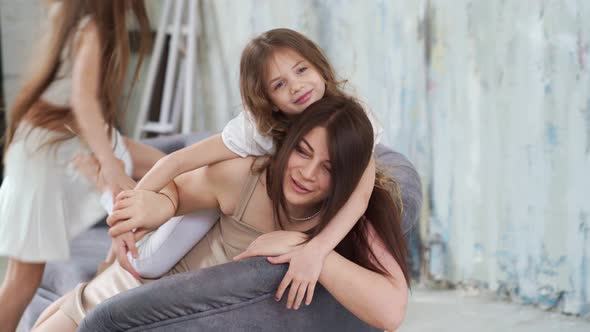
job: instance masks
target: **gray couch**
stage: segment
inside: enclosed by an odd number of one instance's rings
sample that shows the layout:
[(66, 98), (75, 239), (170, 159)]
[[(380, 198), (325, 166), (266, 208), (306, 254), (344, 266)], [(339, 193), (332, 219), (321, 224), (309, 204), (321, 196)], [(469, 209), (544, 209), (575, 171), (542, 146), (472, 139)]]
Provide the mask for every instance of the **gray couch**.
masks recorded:
[[(274, 293), (287, 269), (287, 265), (271, 265), (263, 258), (253, 258), (247, 260), (229, 263), (193, 272), (169, 277), (116, 296), (101, 304), (87, 316), (81, 325), (79, 331), (289, 331), (377, 331), (358, 319), (343, 307), (321, 286), (317, 287), (312, 304), (295, 311), (285, 309), (285, 295), (281, 304), (274, 301)], [(110, 242), (104, 221), (72, 240), (72, 259), (68, 262), (47, 264), (41, 286), (25, 313), (22, 324), (28, 331), (41, 312), (52, 302), (81, 282), (91, 280), (98, 265), (106, 255)], [(384, 166), (400, 186), (404, 206), (403, 227), (406, 234), (417, 222), (422, 201), (420, 179), (412, 164), (402, 155), (382, 146), (378, 146), (376, 152), (378, 165)], [(151, 139), (146, 142), (168, 153), (204, 138), (208, 134), (182, 135)]]

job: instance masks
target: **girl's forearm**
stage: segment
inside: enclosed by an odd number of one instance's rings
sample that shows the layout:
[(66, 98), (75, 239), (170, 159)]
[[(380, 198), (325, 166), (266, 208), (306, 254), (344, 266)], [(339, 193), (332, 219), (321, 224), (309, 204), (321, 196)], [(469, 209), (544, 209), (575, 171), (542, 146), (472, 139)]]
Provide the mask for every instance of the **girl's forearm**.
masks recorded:
[(404, 319), (407, 305), (408, 289), (402, 273), (396, 274), (395, 280), (364, 268), (354, 263), (332, 250), (326, 257), (319, 281), (330, 293), (340, 303), (360, 319), (377, 328), (392, 331), (396, 330)]
[(105, 125), (105, 121), (101, 113), (101, 108), (98, 100), (94, 99), (88, 99), (83, 102), (79, 103), (73, 105), (77, 123), (80, 130), (80, 134), (102, 166), (111, 165), (117, 162)]
[(177, 215), (178, 208), (179, 204), (179, 198), (178, 189), (174, 181), (169, 182), (163, 189), (158, 192), (161, 194), (165, 195), (170, 200), (174, 210), (174, 214)]
[(218, 162), (238, 157), (237, 155), (227, 148), (223, 142), (220, 134), (216, 134), (204, 140), (177, 151), (160, 159), (147, 173), (138, 184), (136, 189), (159, 191), (176, 177), (186, 172), (208, 165)]
[(153, 167), (158, 160), (165, 156), (165, 154), (159, 150), (154, 147), (144, 144), (134, 140), (127, 137), (123, 137), (124, 142), (128, 150), (132, 160), (133, 170), (132, 178), (138, 180), (144, 177), (147, 172)]
[(369, 164), (365, 170), (355, 190), (346, 203), (320, 233), (309, 242), (315, 245), (322, 253), (328, 253), (336, 247), (354, 226), (366, 211), (372, 192), (374, 186), (375, 176), (375, 162), (372, 157)]

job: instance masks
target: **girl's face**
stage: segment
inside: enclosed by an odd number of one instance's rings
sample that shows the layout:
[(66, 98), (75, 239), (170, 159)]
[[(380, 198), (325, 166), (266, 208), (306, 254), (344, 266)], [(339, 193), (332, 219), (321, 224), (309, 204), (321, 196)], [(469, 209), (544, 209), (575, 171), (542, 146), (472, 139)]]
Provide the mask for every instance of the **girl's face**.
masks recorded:
[(265, 83), (265, 87), (272, 103), (277, 108), (288, 116), (300, 114), (303, 111), (310, 105), (323, 97), (325, 90), (325, 83), (319, 71), (308, 61), (298, 53), (288, 48), (277, 49), (270, 58), (266, 72)]
[(306, 134), (291, 153), (288, 161), (283, 184), (285, 198), (289, 205), (305, 208), (311, 207), (322, 201), (326, 198), (331, 186), (331, 165), (329, 155), (327, 140), (327, 132), (325, 128), (321, 127), (316, 127)]

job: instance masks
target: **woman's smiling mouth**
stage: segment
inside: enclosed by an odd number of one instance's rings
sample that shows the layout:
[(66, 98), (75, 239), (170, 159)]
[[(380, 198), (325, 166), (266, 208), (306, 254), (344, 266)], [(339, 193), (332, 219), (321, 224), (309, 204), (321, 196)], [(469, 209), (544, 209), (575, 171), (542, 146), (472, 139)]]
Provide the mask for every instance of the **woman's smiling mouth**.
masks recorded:
[(306, 188), (291, 177), (292, 186), (295, 192), (299, 193), (300, 194), (306, 194), (312, 191)]

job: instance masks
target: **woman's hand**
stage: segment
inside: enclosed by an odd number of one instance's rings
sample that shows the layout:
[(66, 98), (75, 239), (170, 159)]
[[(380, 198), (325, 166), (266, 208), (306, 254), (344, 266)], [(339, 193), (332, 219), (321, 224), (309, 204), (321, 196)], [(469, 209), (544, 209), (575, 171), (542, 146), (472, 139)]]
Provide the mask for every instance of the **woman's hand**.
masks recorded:
[(112, 237), (116, 237), (124, 233), (131, 232), (135, 232), (135, 240), (139, 240), (140, 237), (149, 231), (154, 230), (174, 216), (176, 211), (173, 204), (168, 197), (162, 194), (149, 191), (139, 190), (127, 190), (120, 193), (116, 198), (116, 203), (113, 209), (113, 213), (107, 218), (107, 222), (110, 227), (109, 234)]

